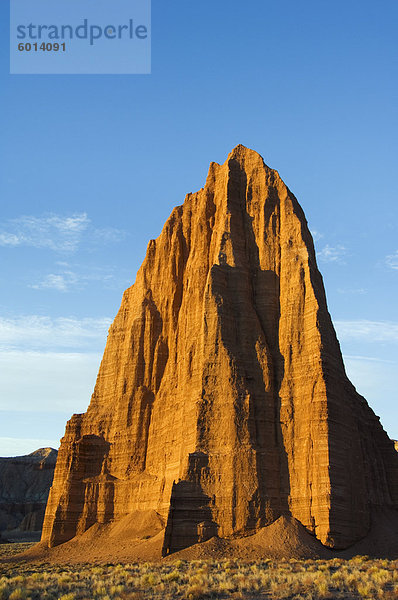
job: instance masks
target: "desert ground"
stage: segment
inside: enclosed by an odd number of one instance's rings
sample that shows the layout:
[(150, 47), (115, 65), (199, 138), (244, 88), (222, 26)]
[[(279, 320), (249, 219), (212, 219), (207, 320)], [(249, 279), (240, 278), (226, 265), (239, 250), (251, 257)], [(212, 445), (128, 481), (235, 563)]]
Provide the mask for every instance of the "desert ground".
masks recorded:
[(228, 599), (243, 600), (278, 599), (305, 600), (398, 599), (398, 560), (370, 559), (364, 555), (347, 560), (339, 558), (328, 560), (263, 560), (259, 561), (219, 560), (174, 560), (170, 557), (163, 561), (139, 563), (56, 564), (32, 562), (15, 558), (17, 554), (27, 549), (32, 544), (0, 544), (0, 600), (88, 600), (94, 599), (109, 600), (175, 600)]

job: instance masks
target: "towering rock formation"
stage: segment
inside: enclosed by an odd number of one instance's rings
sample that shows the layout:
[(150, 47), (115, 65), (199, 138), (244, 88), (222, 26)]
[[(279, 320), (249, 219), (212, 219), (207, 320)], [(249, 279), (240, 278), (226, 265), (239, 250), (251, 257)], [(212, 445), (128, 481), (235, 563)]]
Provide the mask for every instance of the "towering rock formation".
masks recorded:
[(14, 457), (0, 458), (0, 531), (13, 530), (17, 529), (21, 531), (40, 531), (42, 527), (46, 504), (53, 477), (57, 456), (57, 451), (51, 448), (42, 448), (28, 455)]
[(123, 518), (130, 513), (155, 511), (166, 524), (163, 553), (169, 553), (215, 535), (222, 537), (245, 535), (273, 522), (282, 515), (293, 515), (326, 546), (344, 549), (368, 533), (373, 506), (398, 508), (398, 455), (374, 413), (346, 377), (339, 345), (327, 308), (322, 278), (317, 268), (313, 243), (302, 209), (277, 172), (267, 167), (258, 153), (238, 145), (222, 165), (211, 163), (205, 187), (186, 197), (184, 204), (174, 209), (157, 240), (151, 240), (134, 285), (125, 291), (120, 309), (111, 328), (88, 412), (71, 417), (62, 442), (47, 508), (42, 538), (51, 546), (64, 542), (95, 524)]

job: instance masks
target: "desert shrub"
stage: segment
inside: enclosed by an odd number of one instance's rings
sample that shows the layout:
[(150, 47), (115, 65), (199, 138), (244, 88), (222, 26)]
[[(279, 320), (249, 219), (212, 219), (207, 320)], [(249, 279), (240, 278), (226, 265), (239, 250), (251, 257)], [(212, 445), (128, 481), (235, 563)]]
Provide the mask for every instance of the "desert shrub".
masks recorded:
[(141, 584), (145, 587), (155, 587), (158, 582), (158, 578), (152, 573), (146, 573), (141, 579)]
[(25, 589), (21, 587), (18, 587), (13, 590), (9, 596), (8, 595), (9, 600), (25, 600), (27, 596)]
[(57, 582), (61, 585), (69, 583), (73, 581), (73, 577), (72, 576), (65, 573), (61, 573), (57, 578)]
[(169, 582), (178, 581), (181, 579), (181, 575), (177, 569), (175, 569), (169, 573), (166, 574), (164, 578), (164, 580)]
[(116, 596), (122, 594), (125, 590), (125, 586), (120, 584), (118, 585), (112, 585), (109, 590), (109, 592), (111, 595), (112, 596)]
[(200, 600), (208, 597), (209, 593), (208, 587), (206, 585), (194, 584), (188, 587), (185, 593), (186, 595), (187, 600)]
[(337, 558), (330, 560), (302, 560), (294, 559), (283, 561), (268, 559), (250, 562), (242, 562), (237, 559), (184, 561), (180, 560), (140, 564), (136, 563), (96, 565), (86, 564), (65, 566), (48, 564), (36, 565), (29, 563), (0, 562), (0, 600), (221, 600), (248, 600), (260, 597), (275, 600), (398, 600), (398, 561), (372, 560), (367, 557), (360, 556), (350, 560)]
[(9, 589), (7, 584), (5, 583), (0, 583), (0, 600), (5, 600), (8, 598), (9, 594)]

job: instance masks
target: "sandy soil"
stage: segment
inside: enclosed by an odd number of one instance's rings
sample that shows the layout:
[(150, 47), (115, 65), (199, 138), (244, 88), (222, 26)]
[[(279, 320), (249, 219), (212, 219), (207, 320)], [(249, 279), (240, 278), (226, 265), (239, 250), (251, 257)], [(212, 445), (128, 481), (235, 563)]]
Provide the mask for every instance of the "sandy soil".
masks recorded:
[(154, 515), (147, 515), (139, 521), (135, 515), (131, 515), (118, 522), (105, 525), (95, 524), (81, 536), (77, 537), (62, 545), (49, 549), (42, 543), (37, 544), (11, 559), (39, 562), (67, 563), (72, 564), (87, 562), (93, 563), (163, 561), (179, 559), (186, 560), (231, 558), (250, 561), (266, 559), (317, 559), (348, 558), (362, 554), (369, 555), (369, 548), (374, 549), (370, 556), (393, 559), (398, 558), (398, 520), (395, 511), (389, 512), (383, 511), (374, 515), (372, 528), (368, 536), (347, 550), (336, 551), (326, 548), (294, 518), (282, 516), (270, 526), (263, 528), (253, 535), (234, 539), (222, 539), (214, 537), (203, 543), (197, 544), (164, 558), (161, 557), (164, 535), (161, 521)]

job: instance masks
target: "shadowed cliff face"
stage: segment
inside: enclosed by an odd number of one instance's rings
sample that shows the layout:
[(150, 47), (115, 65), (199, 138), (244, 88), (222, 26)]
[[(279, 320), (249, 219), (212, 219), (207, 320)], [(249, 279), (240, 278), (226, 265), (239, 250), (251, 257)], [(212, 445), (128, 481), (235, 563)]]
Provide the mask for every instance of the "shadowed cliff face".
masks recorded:
[(134, 511), (155, 510), (167, 523), (164, 549), (167, 553), (217, 534), (222, 537), (246, 534), (289, 514), (297, 519), (325, 545), (343, 549), (368, 533), (372, 505), (398, 507), (398, 456), (377, 418), (346, 377), (338, 342), (327, 309), (322, 279), (317, 268), (313, 244), (301, 207), (275, 171), (267, 167), (258, 153), (238, 145), (222, 166), (212, 162), (204, 189), (187, 196), (183, 205), (174, 209), (157, 240), (151, 240), (134, 285), (125, 292), (120, 309), (111, 328), (90, 406), (84, 415), (74, 415), (68, 423), (59, 454), (43, 530), (43, 539), (53, 546), (83, 532), (91, 523), (119, 519)]

